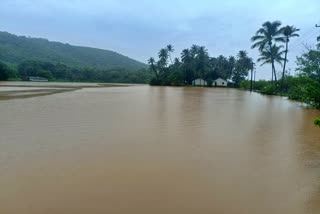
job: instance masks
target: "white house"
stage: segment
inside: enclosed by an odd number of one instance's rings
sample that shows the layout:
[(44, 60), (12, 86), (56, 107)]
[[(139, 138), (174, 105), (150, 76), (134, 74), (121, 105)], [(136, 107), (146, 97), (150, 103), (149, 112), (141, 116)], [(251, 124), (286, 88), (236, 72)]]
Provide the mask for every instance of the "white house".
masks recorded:
[(193, 86), (207, 86), (207, 81), (204, 80), (200, 78), (193, 80), (192, 83)]
[(218, 87), (227, 87), (228, 82), (225, 80), (221, 78), (216, 79), (213, 83), (213, 86)]

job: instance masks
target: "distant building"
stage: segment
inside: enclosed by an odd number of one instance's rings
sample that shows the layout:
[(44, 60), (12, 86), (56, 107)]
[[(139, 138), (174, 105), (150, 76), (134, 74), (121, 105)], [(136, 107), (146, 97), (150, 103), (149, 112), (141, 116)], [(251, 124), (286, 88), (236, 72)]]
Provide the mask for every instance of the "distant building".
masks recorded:
[(48, 79), (41, 77), (28, 77), (29, 82), (30, 81), (37, 82), (48, 82)]
[(207, 81), (206, 81), (203, 79), (200, 78), (193, 80), (192, 83), (193, 86), (207, 86)]
[(227, 81), (221, 78), (216, 79), (213, 83), (213, 86), (218, 87), (227, 87), (228, 83)]
[[(215, 87), (226, 87), (228, 86), (228, 82), (225, 80), (221, 78), (219, 78), (213, 81), (212, 82), (212, 86)], [(209, 86), (207, 81), (203, 79), (199, 78), (198, 78), (194, 80), (193, 79), (192, 84), (194, 86)]]

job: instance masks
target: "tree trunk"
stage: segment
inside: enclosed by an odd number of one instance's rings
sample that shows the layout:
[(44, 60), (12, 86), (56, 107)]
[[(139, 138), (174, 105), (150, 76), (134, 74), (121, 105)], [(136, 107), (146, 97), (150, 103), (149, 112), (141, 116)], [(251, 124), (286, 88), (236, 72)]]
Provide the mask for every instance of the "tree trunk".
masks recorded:
[(273, 85), (274, 76), (274, 72), (273, 63), (272, 65), (272, 80), (271, 81)]
[(256, 87), (256, 68), (254, 71), (254, 81), (253, 84), (254, 82), (253, 89), (257, 88)]
[(274, 74), (274, 78), (276, 84), (277, 82), (276, 69), (275, 70), (274, 60), (272, 63)]
[(169, 54), (169, 58), (172, 65), (173, 64), (172, 57), (171, 59), (171, 54)]
[(285, 72), (287, 59), (288, 47), (288, 39), (287, 37), (286, 43), (286, 47), (285, 56), (283, 70), (282, 74), (281, 89), (283, 92), (284, 88), (284, 84)]
[(254, 91), (253, 90), (253, 67), (251, 70), (251, 75), (250, 88), (250, 92)]

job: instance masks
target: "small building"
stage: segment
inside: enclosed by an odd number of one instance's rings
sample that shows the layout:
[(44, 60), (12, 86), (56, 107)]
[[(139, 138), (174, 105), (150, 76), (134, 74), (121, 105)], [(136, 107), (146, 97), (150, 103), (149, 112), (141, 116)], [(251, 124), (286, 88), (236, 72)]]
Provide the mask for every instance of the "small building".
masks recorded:
[(37, 82), (48, 82), (48, 79), (41, 77), (30, 76), (29, 78), (28, 76), (28, 80), (30, 81)]
[(207, 81), (206, 81), (203, 79), (200, 78), (193, 80), (192, 83), (193, 86), (207, 86)]
[(216, 79), (213, 83), (213, 86), (218, 87), (227, 87), (228, 83), (227, 81), (221, 78)]

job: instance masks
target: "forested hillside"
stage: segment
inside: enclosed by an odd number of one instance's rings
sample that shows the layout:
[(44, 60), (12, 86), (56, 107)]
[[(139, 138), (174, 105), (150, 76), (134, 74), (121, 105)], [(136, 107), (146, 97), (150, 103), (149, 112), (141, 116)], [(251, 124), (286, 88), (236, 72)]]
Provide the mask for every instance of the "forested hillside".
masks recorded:
[(55, 63), (61, 63), (71, 67), (92, 67), (98, 69), (112, 69), (119, 68), (129, 70), (137, 70), (142, 68), (146, 68), (146, 65), (142, 63), (112, 51), (98, 49), (85, 47), (75, 46), (58, 42), (52, 42), (45, 39), (31, 38), (22, 36), (18, 36), (5, 32), (0, 32), (0, 61), (12, 64), (18, 64), (26, 60), (31, 60)]
[(18, 36), (5, 32), (0, 32), (0, 80), (26, 80), (31, 76), (41, 77), (46, 78), (50, 81), (100, 82), (136, 83), (148, 83), (152, 75), (147, 69), (147, 65), (112, 51), (84, 47), (74, 46), (57, 42), (51, 42), (45, 39), (28, 38), (23, 36)]

